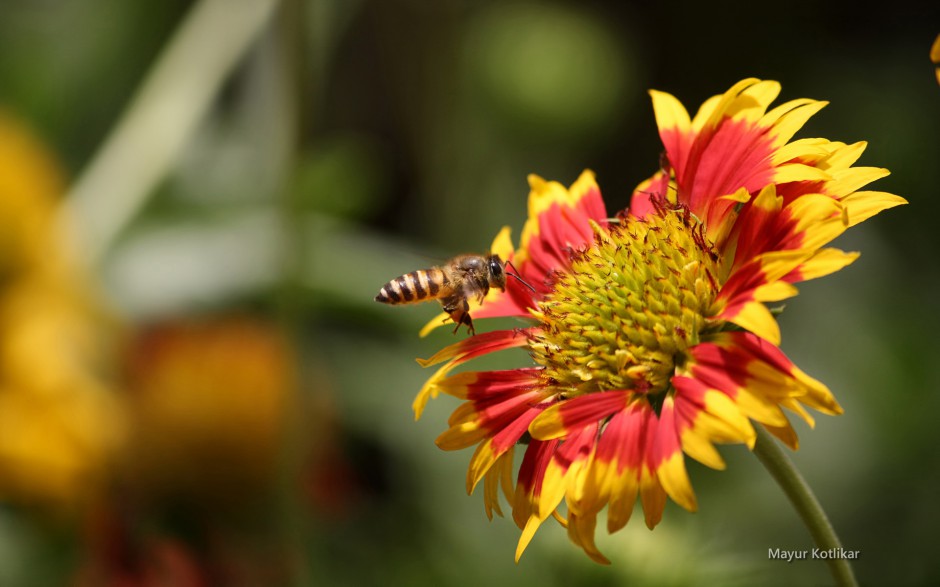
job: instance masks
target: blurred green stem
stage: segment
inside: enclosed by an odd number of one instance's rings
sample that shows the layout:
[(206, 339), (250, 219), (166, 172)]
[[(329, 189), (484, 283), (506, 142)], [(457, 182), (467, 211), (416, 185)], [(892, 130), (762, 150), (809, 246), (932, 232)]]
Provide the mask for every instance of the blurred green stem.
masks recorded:
[[(841, 543), (818, 500), (791, 460), (774, 439), (762, 426), (756, 425), (757, 439), (753, 452), (781, 487), (809, 530), (819, 550), (835, 549), (837, 553), (842, 547)], [(829, 557), (826, 561), (837, 584), (844, 587), (857, 587), (858, 584), (848, 560), (840, 557)]]
[(98, 262), (124, 227), (140, 209), (157, 184), (165, 175), (229, 75), (264, 29), (279, 0), (202, 0), (195, 4), (162, 53), (104, 143), (75, 183), (66, 201), (62, 222), (84, 261), (92, 266)]

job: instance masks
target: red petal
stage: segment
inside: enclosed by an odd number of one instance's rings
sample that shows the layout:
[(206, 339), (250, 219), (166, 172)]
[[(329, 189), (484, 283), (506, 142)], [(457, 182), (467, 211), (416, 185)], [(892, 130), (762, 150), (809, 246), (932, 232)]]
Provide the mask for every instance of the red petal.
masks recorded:
[(560, 440), (554, 439), (547, 441), (532, 440), (525, 453), (518, 476), (518, 486), (522, 488), (531, 496), (539, 496), (546, 471)]
[(536, 330), (531, 328), (529, 329), (501, 330), (483, 333), (469, 337), (442, 349), (428, 359), (418, 359), (418, 363), (424, 368), (453, 358), (456, 365), (485, 354), (514, 347), (523, 346), (527, 343), (529, 335)]

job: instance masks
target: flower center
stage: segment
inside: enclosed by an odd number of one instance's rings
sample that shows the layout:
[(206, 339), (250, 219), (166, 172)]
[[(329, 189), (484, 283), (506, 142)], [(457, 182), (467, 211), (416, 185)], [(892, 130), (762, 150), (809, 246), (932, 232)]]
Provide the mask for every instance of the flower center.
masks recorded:
[(699, 221), (686, 210), (661, 207), (643, 219), (629, 216), (607, 230), (595, 225), (596, 239), (589, 249), (576, 255), (568, 271), (559, 275), (552, 292), (539, 304), (541, 328), (529, 344), (534, 360), (545, 367), (543, 375), (555, 388), (569, 396), (596, 391), (627, 389), (657, 394), (667, 391), (675, 368), (685, 362), (687, 349), (699, 343), (699, 335), (709, 324), (710, 311), (718, 290), (716, 260)]

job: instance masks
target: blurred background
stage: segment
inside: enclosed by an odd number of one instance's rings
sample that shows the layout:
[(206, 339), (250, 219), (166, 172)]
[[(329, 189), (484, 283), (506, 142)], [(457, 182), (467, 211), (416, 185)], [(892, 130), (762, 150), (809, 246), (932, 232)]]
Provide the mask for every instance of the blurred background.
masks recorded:
[(744, 447), (726, 447), (724, 473), (689, 464), (701, 509), (694, 516), (669, 503), (663, 523), (650, 533), (638, 518), (615, 537), (599, 532), (599, 545), (614, 566), (599, 568), (569, 543), (561, 527), (546, 523), (517, 566), (512, 559), (519, 532), (510, 519), (485, 520), (481, 495), (466, 496), (463, 484), (471, 450), (448, 455), (433, 445), (457, 400), (439, 399), (414, 423), (410, 402), (428, 375), (414, 361), (455, 340), (447, 328), (418, 339), (417, 330), (438, 311), (430, 305), (395, 310), (372, 301), (384, 281), (463, 252), (483, 252), (503, 224), (517, 236), (525, 219), (528, 172), (570, 184), (584, 167), (595, 170), (610, 211), (626, 207), (632, 188), (658, 168), (660, 149), (647, 89), (673, 92), (690, 110), (747, 76), (781, 81), (781, 100), (808, 97), (832, 102), (797, 136), (871, 143), (860, 164), (890, 168), (892, 175), (872, 186), (911, 201), (850, 231), (836, 244), (864, 255), (836, 276), (805, 284), (781, 318), (785, 350), (801, 368), (828, 384), (846, 410), (839, 418), (818, 417), (815, 431), (797, 423), (802, 445), (794, 459), (827, 510), (846, 548), (861, 551), (855, 570), (863, 585), (940, 584), (933, 540), (940, 522), (937, 352), (940, 234), (931, 215), (940, 213), (940, 90), (927, 54), (940, 29), (940, 5), (902, 0), (869, 12), (844, 1), (799, 3), (405, 0), (163, 0), (2, 0), (0, 24), (0, 586), (379, 585), (819, 585), (831, 582), (824, 563), (768, 561), (768, 548), (811, 549), (811, 539), (777, 486)]

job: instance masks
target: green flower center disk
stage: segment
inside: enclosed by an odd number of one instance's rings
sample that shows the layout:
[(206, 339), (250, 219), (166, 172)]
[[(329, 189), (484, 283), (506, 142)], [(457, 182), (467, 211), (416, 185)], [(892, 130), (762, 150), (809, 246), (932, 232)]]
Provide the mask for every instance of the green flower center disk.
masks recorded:
[(596, 391), (632, 389), (644, 394), (661, 394), (669, 389), (670, 378), (685, 361), (687, 350), (698, 343), (700, 334), (707, 328), (718, 289), (716, 258), (698, 220), (686, 210), (660, 208), (644, 218), (626, 217), (608, 230), (595, 225), (596, 240), (588, 250), (575, 255), (569, 270), (559, 274), (553, 290), (540, 305), (541, 328), (529, 344), (534, 361), (546, 367), (543, 375), (549, 384), (568, 397)]

